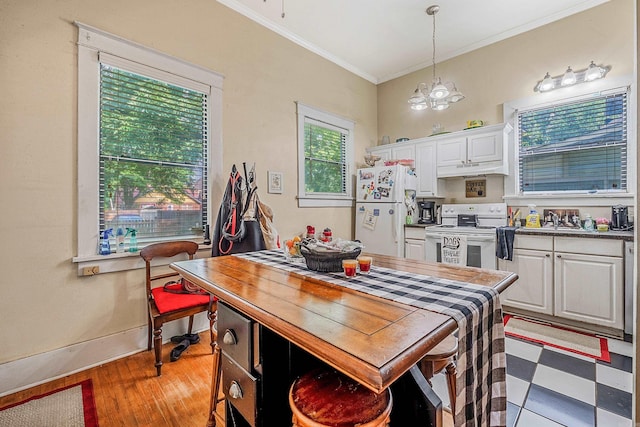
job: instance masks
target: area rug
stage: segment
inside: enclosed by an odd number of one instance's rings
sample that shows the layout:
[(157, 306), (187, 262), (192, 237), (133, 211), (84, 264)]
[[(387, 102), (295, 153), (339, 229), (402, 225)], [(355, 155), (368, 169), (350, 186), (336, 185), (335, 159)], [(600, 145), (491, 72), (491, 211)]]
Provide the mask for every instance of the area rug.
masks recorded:
[(5, 407), (0, 409), (0, 427), (98, 427), (97, 414), (93, 392), (92, 380), (88, 379), (79, 383), (64, 387), (42, 395), (35, 396), (23, 401)]
[(520, 338), (526, 340), (539, 343), (556, 348), (590, 357), (607, 362), (610, 362), (607, 340), (603, 338), (590, 334), (531, 320), (513, 316), (505, 315), (504, 319), (506, 335)]

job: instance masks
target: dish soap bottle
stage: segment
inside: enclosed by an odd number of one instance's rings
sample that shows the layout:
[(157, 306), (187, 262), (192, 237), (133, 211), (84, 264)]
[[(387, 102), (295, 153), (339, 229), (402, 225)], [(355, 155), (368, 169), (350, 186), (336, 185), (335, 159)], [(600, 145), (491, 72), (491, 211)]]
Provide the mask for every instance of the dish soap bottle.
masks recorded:
[(110, 238), (113, 234), (113, 230), (110, 228), (103, 231), (102, 239), (100, 240), (99, 253), (101, 255), (108, 255), (111, 253), (110, 244)]
[(526, 218), (526, 228), (539, 228), (541, 227), (540, 222), (540, 216), (535, 209), (537, 207), (536, 206), (532, 204), (530, 205), (529, 206), (529, 213)]
[(594, 222), (590, 214), (586, 214), (584, 224), (584, 229), (587, 231), (595, 231)]

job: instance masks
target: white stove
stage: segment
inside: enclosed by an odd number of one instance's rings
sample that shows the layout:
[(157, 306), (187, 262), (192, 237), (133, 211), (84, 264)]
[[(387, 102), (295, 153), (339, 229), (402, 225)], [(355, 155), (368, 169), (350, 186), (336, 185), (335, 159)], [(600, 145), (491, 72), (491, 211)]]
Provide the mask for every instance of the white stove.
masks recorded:
[[(507, 207), (505, 203), (489, 203), (485, 204), (446, 204), (441, 207), (442, 225), (427, 227), (425, 233), (425, 252), (427, 261), (455, 263), (454, 264), (492, 269), (496, 269), (496, 227), (507, 225)], [(458, 245), (460, 257), (447, 257), (451, 241)]]

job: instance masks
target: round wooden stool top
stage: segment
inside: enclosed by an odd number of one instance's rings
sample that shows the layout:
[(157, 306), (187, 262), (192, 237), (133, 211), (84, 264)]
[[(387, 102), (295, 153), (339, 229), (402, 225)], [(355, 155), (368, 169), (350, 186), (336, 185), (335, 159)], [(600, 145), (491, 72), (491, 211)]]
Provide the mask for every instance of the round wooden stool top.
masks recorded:
[(289, 399), (294, 418), (294, 425), (314, 427), (319, 426), (341, 427), (368, 426), (386, 426), (391, 412), (392, 402), (390, 390), (377, 394), (346, 376), (334, 370), (316, 370), (304, 375), (295, 381), (291, 388)]

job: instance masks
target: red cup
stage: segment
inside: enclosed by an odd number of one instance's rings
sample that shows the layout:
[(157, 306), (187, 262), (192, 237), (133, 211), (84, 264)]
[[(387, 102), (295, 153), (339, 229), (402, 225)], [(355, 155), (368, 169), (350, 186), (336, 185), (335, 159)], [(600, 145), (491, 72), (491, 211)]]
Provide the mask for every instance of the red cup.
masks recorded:
[(359, 269), (361, 274), (368, 274), (370, 271), (372, 263), (372, 257), (368, 256), (360, 256), (362, 257), (358, 257), (357, 262), (358, 260)]
[(358, 262), (354, 259), (348, 259), (342, 261), (343, 270), (346, 278), (351, 278), (356, 276)]

